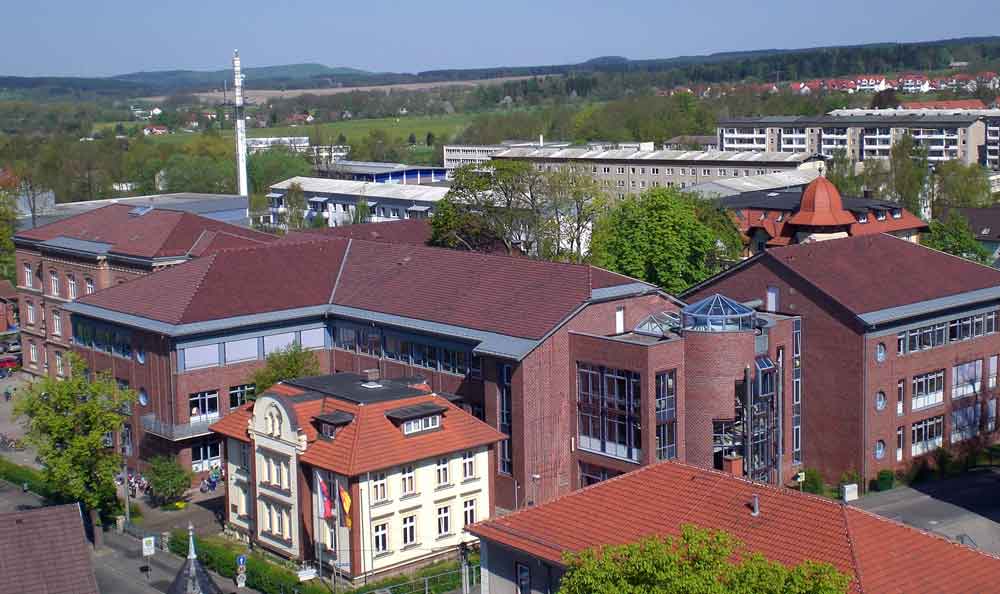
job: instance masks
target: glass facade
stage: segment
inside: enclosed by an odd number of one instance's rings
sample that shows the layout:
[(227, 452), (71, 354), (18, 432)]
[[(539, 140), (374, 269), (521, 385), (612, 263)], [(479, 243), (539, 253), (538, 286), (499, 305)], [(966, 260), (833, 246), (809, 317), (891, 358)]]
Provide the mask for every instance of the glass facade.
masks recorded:
[(639, 462), (641, 454), (641, 388), (640, 375), (632, 371), (600, 367), (578, 362), (578, 413), (579, 445), (581, 449)]

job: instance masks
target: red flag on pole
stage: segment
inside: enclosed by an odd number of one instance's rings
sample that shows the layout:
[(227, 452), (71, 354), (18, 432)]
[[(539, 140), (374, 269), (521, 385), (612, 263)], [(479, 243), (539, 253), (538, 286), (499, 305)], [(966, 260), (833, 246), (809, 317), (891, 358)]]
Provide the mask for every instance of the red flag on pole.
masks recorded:
[(323, 518), (326, 519), (333, 517), (333, 510), (332, 508), (333, 504), (326, 481), (322, 479), (320, 482), (321, 494), (323, 502)]

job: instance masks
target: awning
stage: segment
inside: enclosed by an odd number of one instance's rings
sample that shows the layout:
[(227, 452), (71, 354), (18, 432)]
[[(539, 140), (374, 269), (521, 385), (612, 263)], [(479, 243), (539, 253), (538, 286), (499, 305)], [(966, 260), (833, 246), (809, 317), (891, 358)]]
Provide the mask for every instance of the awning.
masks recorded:
[(415, 205), (408, 208), (407, 209), (408, 212), (425, 212), (430, 210), (432, 208), (429, 206)]

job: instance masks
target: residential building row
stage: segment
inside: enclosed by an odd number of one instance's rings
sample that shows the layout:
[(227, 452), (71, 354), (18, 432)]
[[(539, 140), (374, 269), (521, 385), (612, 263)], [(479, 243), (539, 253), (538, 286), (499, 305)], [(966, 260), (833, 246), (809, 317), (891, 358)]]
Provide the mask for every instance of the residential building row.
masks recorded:
[(981, 88), (995, 90), (1000, 89), (1000, 75), (991, 71), (985, 71), (974, 74), (962, 73), (932, 77), (922, 73), (904, 73), (895, 78), (879, 75), (861, 75), (851, 78), (831, 79), (827, 80), (817, 79), (790, 83), (787, 90), (802, 95), (809, 95), (823, 91), (864, 92), (874, 93), (891, 89), (910, 94), (944, 91), (974, 93)]
[(493, 159), (507, 159), (529, 162), (541, 171), (551, 171), (568, 166), (575, 166), (588, 173), (610, 193), (619, 197), (657, 187), (686, 188), (715, 180), (808, 170), (823, 171), (823, 160), (807, 153), (792, 154), (775, 152), (743, 152), (621, 149), (609, 150), (582, 148), (550, 149), (514, 148), (493, 155)]
[(229, 527), (245, 540), (288, 559), (313, 561), (355, 583), (453, 555), (458, 545), (475, 539), (463, 529), (494, 515), (491, 485), (496, 443), (507, 437), (428, 388), (419, 377), (388, 380), (372, 369), (365, 374), (344, 373), (282, 381), (210, 427), (222, 439), (226, 469), (226, 517)]
[[(498, 144), (484, 145), (444, 145), (443, 150), (444, 168), (450, 173), (459, 167), (472, 164), (477, 165), (488, 163), (497, 154), (513, 148), (539, 148), (558, 149), (571, 148), (575, 144), (567, 141), (545, 141), (541, 135), (538, 141), (505, 140)], [(581, 145), (593, 150), (655, 150), (654, 142), (613, 142), (591, 141)]]
[(892, 146), (907, 134), (927, 149), (929, 162), (958, 160), (966, 164), (979, 163), (994, 169), (1000, 168), (1000, 110), (883, 109), (879, 110), (836, 110), (825, 116), (767, 116), (752, 118), (736, 118), (720, 120), (717, 130), (720, 151), (803, 152), (831, 157), (840, 150), (851, 160), (861, 162), (867, 159), (888, 159)]

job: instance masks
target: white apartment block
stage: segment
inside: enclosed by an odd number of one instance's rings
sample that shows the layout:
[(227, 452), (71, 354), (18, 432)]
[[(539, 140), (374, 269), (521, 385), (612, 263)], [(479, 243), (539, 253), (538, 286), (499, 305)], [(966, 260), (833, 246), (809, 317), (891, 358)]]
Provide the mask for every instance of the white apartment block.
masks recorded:
[(358, 203), (364, 201), (369, 209), (368, 222), (382, 222), (418, 218), (427, 218), (432, 215), (435, 205), (448, 193), (448, 187), (394, 184), (311, 177), (294, 177), (272, 185), (267, 196), (270, 202), (271, 223), (278, 226), (289, 209), (284, 196), (292, 184), (299, 184), (305, 196), (307, 207), (303, 215), (307, 218), (321, 217), (329, 228), (352, 223)]

